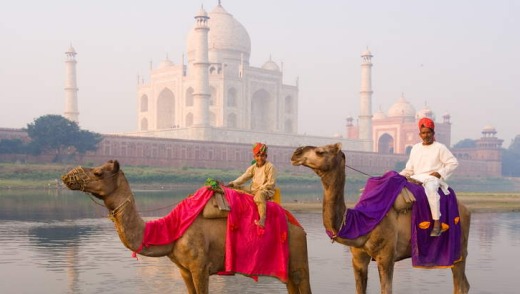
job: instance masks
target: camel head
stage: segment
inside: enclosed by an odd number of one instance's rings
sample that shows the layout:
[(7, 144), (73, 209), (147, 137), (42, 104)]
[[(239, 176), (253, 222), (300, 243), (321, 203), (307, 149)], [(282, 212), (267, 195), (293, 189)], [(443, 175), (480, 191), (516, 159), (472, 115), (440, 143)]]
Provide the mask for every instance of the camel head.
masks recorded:
[(86, 168), (79, 166), (73, 169), (61, 177), (64, 184), (71, 190), (78, 190), (89, 193), (98, 198), (102, 199), (106, 196), (111, 194), (118, 186), (118, 178), (122, 173), (118, 160), (110, 160), (100, 166), (92, 168)]
[(308, 167), (312, 169), (316, 172), (326, 172), (332, 170), (340, 166), (344, 169), (345, 161), (345, 156), (341, 149), (341, 143), (335, 143), (337, 144), (332, 144), (318, 147), (314, 146), (310, 146), (298, 147), (294, 152), (291, 158), (291, 163), (296, 166), (302, 165)]

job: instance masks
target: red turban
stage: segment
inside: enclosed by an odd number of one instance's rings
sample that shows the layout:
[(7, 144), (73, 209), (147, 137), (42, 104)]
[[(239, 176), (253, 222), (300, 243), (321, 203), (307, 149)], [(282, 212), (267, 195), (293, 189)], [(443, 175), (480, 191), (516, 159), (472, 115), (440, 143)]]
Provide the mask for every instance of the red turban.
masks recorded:
[(430, 118), (424, 117), (425, 118), (421, 118), (418, 123), (419, 131), (422, 127), (426, 127), (431, 129), (432, 130), (436, 129), (435, 128), (435, 126), (434, 122)]
[(253, 147), (253, 154), (255, 155), (260, 153), (261, 154), (266, 154), (268, 149), (267, 145), (266, 145), (262, 143), (255, 143)]

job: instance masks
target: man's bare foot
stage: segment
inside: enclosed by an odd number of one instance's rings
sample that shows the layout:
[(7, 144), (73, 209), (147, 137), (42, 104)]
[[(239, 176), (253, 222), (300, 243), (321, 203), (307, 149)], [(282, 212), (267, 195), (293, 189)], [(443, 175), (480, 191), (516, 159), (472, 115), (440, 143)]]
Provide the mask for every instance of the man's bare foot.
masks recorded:
[(262, 228), (266, 227), (265, 226), (265, 219), (262, 220), (262, 219), (258, 220), (255, 220), (254, 223), (258, 226)]

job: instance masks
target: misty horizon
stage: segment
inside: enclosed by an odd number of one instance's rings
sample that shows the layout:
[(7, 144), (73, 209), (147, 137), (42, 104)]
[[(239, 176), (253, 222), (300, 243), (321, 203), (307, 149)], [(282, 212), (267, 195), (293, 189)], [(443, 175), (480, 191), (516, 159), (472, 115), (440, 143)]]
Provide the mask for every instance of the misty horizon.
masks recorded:
[[(494, 126), (505, 149), (520, 130), (513, 122), (519, 103), (517, 87), (514, 83), (518, 78), (520, 39), (518, 32), (520, 4), (512, 1), (474, 1), (422, 3), (412, 1), (355, 3), (332, 1), (321, 3), (294, 1), (273, 1), (251, 2), (228, 0), (221, 5), (245, 27), (251, 38), (251, 66), (259, 66), (270, 58), (283, 68), (284, 83), (294, 86), (299, 79), (299, 134), (326, 136), (345, 135), (345, 118), (359, 116), (359, 102), (361, 53), (367, 48), (373, 53), (372, 84), (372, 112), (387, 110), (403, 95), (418, 111), (426, 105), (432, 109), (438, 121), (445, 112), (451, 115), (452, 128), (451, 145), (465, 139), (479, 139), (484, 126)], [(183, 2), (159, 1), (155, 6), (138, 3), (91, 1), (87, 3), (63, 3), (53, 0), (42, 3), (37, 1), (13, 2), (1, 12), (0, 29), (5, 45), (0, 47), (2, 62), (0, 73), (1, 89), (0, 128), (24, 128), (35, 119), (46, 114), (64, 114), (65, 51), (72, 45), (76, 49), (79, 116), (79, 125), (83, 129), (104, 134), (132, 132), (137, 130), (137, 76), (148, 82), (150, 65), (154, 68), (167, 57), (176, 64), (181, 63), (186, 50), (186, 37), (194, 22), (193, 18), (202, 3), (207, 12), (217, 6), (217, 1)]]

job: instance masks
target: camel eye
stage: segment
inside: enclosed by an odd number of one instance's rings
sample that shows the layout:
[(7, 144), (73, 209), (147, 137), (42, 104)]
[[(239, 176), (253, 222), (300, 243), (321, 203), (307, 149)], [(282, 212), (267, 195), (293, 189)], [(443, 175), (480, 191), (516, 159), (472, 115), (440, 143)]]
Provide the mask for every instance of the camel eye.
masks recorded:
[(93, 172), (93, 174), (97, 177), (101, 177), (103, 173), (101, 169), (95, 169)]

